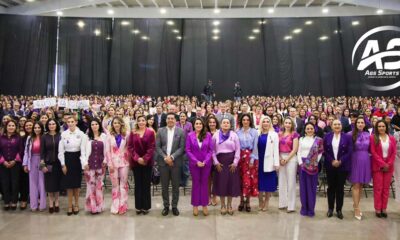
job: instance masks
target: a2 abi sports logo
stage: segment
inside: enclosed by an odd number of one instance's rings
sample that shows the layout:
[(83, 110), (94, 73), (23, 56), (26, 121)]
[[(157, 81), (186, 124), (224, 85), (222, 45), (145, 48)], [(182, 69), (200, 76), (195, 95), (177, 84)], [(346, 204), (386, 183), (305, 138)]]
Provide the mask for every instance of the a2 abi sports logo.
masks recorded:
[[(365, 85), (369, 90), (380, 91), (386, 91), (394, 89), (400, 86), (400, 35), (399, 38), (393, 38), (388, 41), (385, 49), (380, 49), (379, 41), (370, 36), (386, 31), (392, 31), (400, 33), (400, 29), (400, 27), (392, 26), (382, 26), (373, 29), (365, 33), (357, 42), (353, 49), (352, 56), (352, 65), (357, 66), (357, 70), (363, 73), (364, 77)], [(361, 59), (355, 65), (355, 55), (360, 46), (368, 37), (369, 39), (366, 43)]]

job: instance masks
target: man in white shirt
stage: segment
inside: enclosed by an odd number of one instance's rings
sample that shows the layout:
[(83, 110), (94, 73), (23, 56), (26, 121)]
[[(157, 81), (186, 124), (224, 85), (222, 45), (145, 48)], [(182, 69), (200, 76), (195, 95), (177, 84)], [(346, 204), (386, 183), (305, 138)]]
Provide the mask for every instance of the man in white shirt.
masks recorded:
[(169, 112), (166, 118), (167, 126), (159, 129), (156, 136), (156, 143), (157, 161), (160, 168), (160, 174), (162, 189), (162, 193), (164, 208), (162, 212), (163, 217), (169, 215), (169, 208), (170, 204), (169, 199), (169, 185), (171, 180), (172, 186), (172, 209), (173, 215), (177, 216), (179, 215), (179, 211), (177, 207), (179, 198), (179, 187), (181, 180), (181, 170), (183, 162), (183, 156), (185, 148), (185, 136), (184, 131), (180, 128), (175, 127), (176, 124), (175, 113)]

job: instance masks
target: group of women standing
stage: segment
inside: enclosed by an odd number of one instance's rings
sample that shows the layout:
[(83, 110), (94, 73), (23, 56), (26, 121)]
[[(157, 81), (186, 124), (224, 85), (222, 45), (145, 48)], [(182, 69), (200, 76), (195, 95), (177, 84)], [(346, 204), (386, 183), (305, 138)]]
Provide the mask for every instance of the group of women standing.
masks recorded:
[[(309, 121), (304, 126), (304, 134), (300, 137), (296, 129), (297, 123), (289, 117), (284, 118), (282, 128), (277, 132), (270, 117), (262, 116), (258, 123), (258, 130), (254, 128), (253, 117), (250, 113), (243, 113), (239, 120), (239, 130), (233, 132), (230, 119), (224, 117), (219, 121), (212, 116), (205, 120), (200, 117), (194, 118), (192, 129), (181, 124), (186, 131), (186, 152), (189, 162), (189, 168), (192, 178), (192, 195), (193, 215), (198, 216), (200, 206), (204, 215), (209, 215), (207, 206), (216, 204), (215, 196), (219, 196), (221, 201), (221, 215), (233, 215), (232, 198), (240, 197), (239, 211), (251, 211), (250, 199), (258, 197), (259, 211), (267, 211), (271, 194), (276, 191), (279, 184), (279, 209), (285, 209), (289, 214), (296, 211), (296, 179), (299, 172), (300, 195), (301, 207), (300, 214), (304, 216), (314, 216), (318, 175), (322, 165), (318, 163), (323, 159), (328, 181), (328, 217), (332, 217), (335, 210), (338, 218), (343, 219), (342, 212), (345, 180), (352, 182), (354, 217), (361, 220), (360, 200), (362, 187), (373, 179), (375, 212), (377, 217), (386, 218), (389, 189), (393, 173), (399, 135), (395, 138), (389, 134), (389, 130), (385, 121), (377, 121), (372, 135), (367, 131), (364, 117), (357, 118), (352, 133), (343, 133), (341, 120), (334, 120), (331, 125), (332, 131), (322, 138), (317, 136), (318, 126)], [(29, 122), (25, 124), (25, 137), (21, 137), (17, 131), (17, 123), (13, 120), (7, 121), (4, 134), (0, 138), (0, 157), (4, 210), (16, 209), (20, 190), (21, 176), (25, 171), (29, 176), (30, 208), (34, 211), (46, 209), (46, 195), (48, 195), (50, 213), (59, 212), (59, 193), (61, 189), (66, 189), (68, 197), (68, 216), (79, 213), (79, 196), (83, 174), (86, 184), (85, 210), (93, 214), (101, 213), (104, 209), (103, 183), (107, 167), (109, 172), (112, 185), (112, 195), (111, 214), (125, 214), (128, 209), (128, 173), (132, 167), (135, 183), (135, 206), (137, 214), (146, 215), (151, 208), (151, 197), (150, 193), (153, 156), (155, 149), (155, 131), (149, 127), (145, 116), (137, 116), (132, 131), (127, 131), (126, 121), (118, 116), (112, 117), (112, 110), (108, 120), (101, 122), (98, 118), (90, 119), (87, 135), (77, 128), (75, 118), (71, 115), (66, 119), (68, 128), (60, 134), (60, 124), (52, 118), (48, 119), (45, 124)], [(33, 125), (27, 131), (26, 124)]]
[[(271, 193), (276, 191), (279, 184), (279, 209), (285, 209), (289, 213), (295, 212), (296, 198), (296, 179), (299, 172), (300, 196), (301, 206), (300, 215), (314, 217), (319, 172), (323, 166), (326, 170), (328, 186), (328, 206), (327, 217), (332, 217), (335, 211), (338, 219), (344, 219), (342, 214), (345, 181), (349, 180), (352, 186), (354, 217), (360, 221), (363, 215), (360, 209), (360, 198), (363, 185), (368, 184), (373, 180), (374, 202), (376, 216), (380, 218), (386, 218), (390, 184), (393, 175), (397, 144), (395, 138), (389, 134), (387, 125), (383, 120), (377, 121), (372, 136), (369, 132), (363, 117), (357, 118), (352, 132), (344, 133), (341, 121), (337, 119), (331, 123), (332, 132), (326, 134), (322, 137), (317, 136), (318, 127), (311, 122), (304, 124), (303, 136), (299, 136), (295, 129), (295, 122), (289, 117), (285, 118), (278, 134), (273, 127), (272, 120), (267, 116), (262, 116), (258, 132), (254, 127), (251, 114), (243, 114), (239, 121), (239, 128), (237, 132), (231, 130), (229, 119), (221, 119), (221, 128), (213, 133), (211, 145), (210, 142), (211, 135), (201, 134), (204, 129), (204, 124), (201, 119), (196, 119), (195, 124), (196, 132), (189, 135), (187, 140), (186, 149), (190, 162), (194, 190), (192, 195), (193, 215), (198, 216), (198, 207), (202, 205), (207, 213), (207, 202), (205, 197), (208, 193), (206, 186), (208, 177), (214, 170), (212, 194), (221, 197), (221, 214), (233, 214), (232, 197), (240, 197), (239, 211), (251, 212), (250, 201), (251, 197), (259, 197), (259, 211), (267, 211)], [(207, 148), (202, 148), (202, 141), (206, 142)], [(215, 169), (210, 164), (211, 157), (214, 163)], [(323, 159), (324, 165), (319, 163)]]

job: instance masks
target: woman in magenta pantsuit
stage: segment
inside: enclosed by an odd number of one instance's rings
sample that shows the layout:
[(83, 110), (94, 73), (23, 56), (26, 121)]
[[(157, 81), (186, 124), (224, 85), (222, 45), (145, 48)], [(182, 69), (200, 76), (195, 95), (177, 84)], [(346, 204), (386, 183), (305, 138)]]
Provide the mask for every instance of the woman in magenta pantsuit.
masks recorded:
[(208, 181), (211, 169), (212, 163), (213, 143), (211, 134), (206, 131), (205, 125), (202, 119), (197, 118), (194, 123), (195, 131), (188, 134), (186, 141), (186, 152), (189, 159), (189, 167), (192, 177), (192, 197), (191, 202), (193, 206), (193, 215), (196, 216), (198, 215), (198, 206), (203, 206), (203, 213), (206, 217), (208, 215), (208, 211), (207, 206), (209, 202)]

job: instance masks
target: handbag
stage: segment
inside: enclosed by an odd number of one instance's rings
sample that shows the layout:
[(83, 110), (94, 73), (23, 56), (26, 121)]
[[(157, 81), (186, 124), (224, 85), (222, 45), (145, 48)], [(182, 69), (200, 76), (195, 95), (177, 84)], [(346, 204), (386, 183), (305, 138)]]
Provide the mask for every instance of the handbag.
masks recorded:
[(158, 165), (155, 164), (152, 168), (151, 181), (153, 185), (157, 185), (160, 184), (160, 172), (158, 168)]

